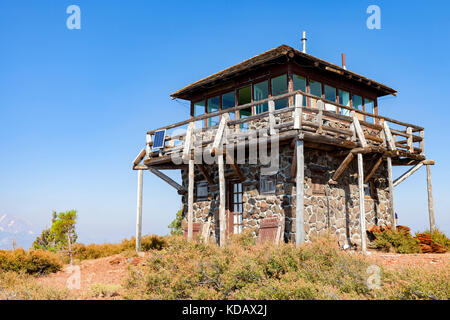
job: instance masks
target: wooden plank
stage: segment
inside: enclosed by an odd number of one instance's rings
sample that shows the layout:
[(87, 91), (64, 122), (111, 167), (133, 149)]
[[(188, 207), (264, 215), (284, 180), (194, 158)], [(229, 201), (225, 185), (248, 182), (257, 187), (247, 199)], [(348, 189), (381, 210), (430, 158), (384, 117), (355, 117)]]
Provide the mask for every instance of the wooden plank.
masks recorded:
[(296, 145), (297, 161), (296, 184), (296, 246), (298, 246), (305, 241), (304, 222), (304, 144), (303, 139), (302, 135), (297, 141)]
[(177, 191), (182, 192), (185, 190), (182, 186), (166, 175), (157, 169), (150, 166), (148, 170), (167, 183), (171, 186), (175, 188)]
[(383, 157), (379, 157), (378, 159), (371, 170), (369, 174), (365, 177), (364, 181), (365, 185), (371, 178), (382, 163), (383, 159)]
[(419, 134), (421, 139), (422, 139), (419, 144), (419, 147), (421, 150), (420, 154), (423, 155), (424, 155), (424, 142), (425, 144), (424, 137), (424, 130), (421, 130)]
[(413, 139), (412, 128), (410, 127), (408, 127), (406, 131), (407, 131), (408, 136), (407, 140), (407, 144), (409, 149), (409, 151), (413, 153), (414, 152)]
[(147, 152), (145, 148), (141, 150), (141, 151), (137, 156), (133, 162), (134, 167), (135, 166), (139, 164), (146, 155), (147, 153)]
[(423, 166), (423, 162), (420, 162), (420, 163), (411, 168), (406, 172), (403, 174), (398, 178), (393, 181), (393, 186), (395, 187), (406, 179), (418, 170)]
[(147, 160), (149, 157), (150, 159), (151, 153), (152, 138), (151, 134), (147, 133), (146, 136), (146, 156)]
[(274, 126), (275, 128), (275, 118), (274, 114), (275, 108), (275, 104), (273, 100), (271, 100), (268, 102), (269, 116), (269, 129), (270, 135), (275, 135), (276, 133)]
[(365, 203), (364, 182), (363, 184), (364, 178), (363, 161), (363, 157), (361, 153), (358, 153), (357, 157), (358, 161), (358, 177), (359, 199), (359, 203), (360, 221), (361, 243), (361, 248), (363, 253), (366, 253), (367, 248), (366, 245), (366, 228), (365, 207)]
[(295, 97), (295, 102), (294, 121), (294, 129), (301, 129), (302, 127), (302, 108), (303, 96), (300, 94), (296, 94)]
[(350, 152), (349, 152), (338, 168), (335, 172), (332, 178), (328, 183), (333, 184), (335, 184), (337, 180), (340, 176), (345, 170), (354, 158), (354, 153)]
[(225, 192), (225, 188), (224, 165), (224, 159), (221, 153), (218, 157), (219, 184), (219, 228), (220, 230), (219, 245), (223, 247), (226, 243), (226, 222), (225, 205), (226, 199)]
[(384, 121), (383, 124), (385, 137), (387, 142), (388, 148), (393, 151), (394, 151), (397, 149), (395, 144), (395, 140), (394, 140), (389, 127), (386, 121)]
[[(294, 149), (292, 162), (291, 165), (291, 170), (290, 175), (293, 180), (296, 176), (297, 168), (297, 153), (296, 149)], [(295, 139), (295, 147), (297, 142), (296, 140), (298, 139)]]
[(194, 169), (194, 160), (190, 158), (189, 162), (188, 181), (188, 212), (187, 216), (188, 224), (188, 230), (187, 239), (188, 241), (192, 241), (193, 237), (193, 214), (194, 192), (194, 186), (195, 182)]
[(434, 208), (434, 204), (432, 190), (431, 176), (431, 172), (430, 165), (426, 165), (427, 171), (427, 183), (428, 203), (429, 218), (430, 226), (430, 231), (434, 231), (436, 229), (435, 225)]
[(206, 170), (202, 164), (196, 164), (197, 167), (202, 174), (205, 179), (206, 180), (207, 180), (209, 185), (212, 186), (214, 185), (214, 181), (212, 179), (208, 174)]
[(187, 160), (190, 159), (190, 153), (192, 146), (193, 142), (193, 138), (194, 122), (189, 123), (189, 124), (184, 143), (183, 156), (182, 155), (183, 160)]
[(394, 230), (396, 229), (395, 213), (394, 200), (394, 187), (393, 182), (392, 165), (392, 161), (391, 157), (387, 157), (387, 166), (388, 174), (389, 194), (389, 208), (391, 220), (391, 224)]
[(367, 147), (367, 142), (366, 140), (362, 129), (358, 118), (356, 116), (354, 112), (352, 115), (354, 127), (354, 129), (359, 140), (363, 148)]
[(227, 126), (227, 124), (230, 118), (228, 113), (224, 113), (226, 114), (223, 114), (218, 127), (211, 150), (211, 155), (214, 155), (216, 151), (219, 147), (222, 141), (223, 135)]
[(136, 251), (139, 252), (141, 251), (141, 247), (142, 225), (142, 211), (143, 189), (143, 170), (138, 170), (138, 177), (137, 198), (137, 209), (136, 230)]
[(321, 134), (322, 134), (323, 130), (322, 131), (323, 121), (323, 115), (324, 103), (320, 100), (318, 100), (317, 103), (317, 107), (319, 111), (316, 118), (316, 122), (318, 126), (316, 133)]

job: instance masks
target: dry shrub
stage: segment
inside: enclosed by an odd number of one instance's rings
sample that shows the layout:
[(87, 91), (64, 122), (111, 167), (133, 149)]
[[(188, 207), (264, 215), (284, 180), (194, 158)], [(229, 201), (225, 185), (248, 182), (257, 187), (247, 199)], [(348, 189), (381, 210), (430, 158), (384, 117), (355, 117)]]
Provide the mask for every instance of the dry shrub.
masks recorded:
[(59, 289), (42, 285), (38, 283), (34, 277), (26, 274), (9, 271), (10, 272), (0, 272), (0, 300), (57, 300), (72, 299), (68, 290), (66, 289)]
[(435, 229), (431, 234), (430, 230), (427, 230), (423, 232), (416, 232), (416, 238), (418, 234), (424, 234), (431, 235), (431, 239), (433, 243), (438, 243), (436, 244), (442, 245), (448, 252), (450, 249), (450, 240), (446, 235), (446, 234), (438, 229)]
[(59, 271), (62, 267), (62, 259), (56, 254), (51, 252), (40, 250), (32, 250), (26, 251), (23, 249), (10, 250), (0, 250), (0, 270), (6, 271), (23, 272), (29, 274), (34, 274), (41, 275)]
[(419, 241), (411, 236), (409, 233), (402, 229), (395, 230), (395, 231), (390, 228), (387, 228), (381, 232), (373, 232), (376, 238), (373, 242), (373, 246), (378, 249), (388, 252), (393, 252), (405, 254), (414, 253), (420, 253), (421, 249), (419, 245)]

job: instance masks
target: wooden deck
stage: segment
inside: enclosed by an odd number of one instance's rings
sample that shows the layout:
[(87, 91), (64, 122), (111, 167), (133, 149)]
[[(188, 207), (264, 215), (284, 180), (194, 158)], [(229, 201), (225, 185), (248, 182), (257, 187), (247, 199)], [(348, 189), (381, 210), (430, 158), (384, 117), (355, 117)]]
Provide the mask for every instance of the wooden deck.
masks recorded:
[[(172, 164), (172, 156), (175, 154), (186, 157), (187, 153), (194, 154), (206, 149), (212, 151), (224, 143), (233, 144), (237, 147), (248, 147), (253, 143), (257, 143), (255, 134), (258, 133), (258, 138), (270, 140), (272, 136), (277, 135), (281, 143), (295, 139), (301, 134), (306, 147), (337, 151), (347, 155), (349, 150), (354, 153), (370, 153), (379, 154), (385, 157), (391, 157), (394, 165), (413, 165), (425, 160), (424, 149), (424, 128), (416, 125), (403, 122), (379, 115), (369, 113), (310, 95), (301, 91), (296, 91), (267, 99), (203, 115), (147, 132), (146, 148), (141, 151), (134, 162), (133, 169), (145, 169), (152, 166), (164, 168), (176, 168), (181, 166)], [(229, 120), (228, 114), (234, 114), (240, 110), (249, 109), (268, 103), (269, 111), (236, 120)], [(167, 130), (164, 147), (157, 151), (152, 151), (154, 133), (159, 130)], [(218, 116), (221, 120), (221, 125), (203, 128), (194, 128), (194, 124)], [(288, 98), (289, 106), (275, 111), (275, 101)], [(308, 106), (302, 106), (303, 97), (306, 97)], [(225, 136), (223, 125), (229, 129)], [(335, 108), (337, 112), (328, 110), (330, 107)], [(364, 119), (372, 119), (371, 123)]]

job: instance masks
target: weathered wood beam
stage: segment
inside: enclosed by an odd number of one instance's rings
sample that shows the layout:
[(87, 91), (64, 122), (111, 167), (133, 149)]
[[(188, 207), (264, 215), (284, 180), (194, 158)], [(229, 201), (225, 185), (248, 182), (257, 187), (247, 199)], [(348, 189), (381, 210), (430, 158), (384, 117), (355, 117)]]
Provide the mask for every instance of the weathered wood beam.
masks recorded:
[(145, 156), (146, 154), (146, 149), (144, 149), (146, 148), (142, 149), (133, 162), (133, 166), (135, 166), (139, 164)]
[(194, 160), (190, 158), (189, 162), (188, 179), (188, 214), (187, 212), (188, 228), (187, 239), (188, 241), (192, 241), (193, 237), (193, 214), (194, 192), (194, 186), (195, 182), (194, 169)]
[(385, 120), (383, 123), (383, 128), (384, 132), (388, 147), (390, 150), (394, 151), (398, 148), (396, 148), (395, 140), (394, 140), (387, 122)]
[(275, 108), (275, 104), (273, 100), (271, 100), (268, 102), (269, 116), (269, 129), (270, 135), (275, 135), (276, 133), (274, 126), (275, 128), (275, 118), (274, 114)]
[(362, 154), (358, 153), (357, 157), (358, 161), (358, 177), (359, 199), (359, 203), (360, 221), (361, 243), (361, 248), (363, 253), (365, 253), (367, 249), (366, 244), (366, 228), (365, 207), (365, 203), (364, 182), (363, 184), (364, 179), (363, 158)]
[(202, 164), (196, 164), (197, 167), (202, 174), (203, 176), (210, 186), (212, 186), (214, 185), (214, 181), (212, 179), (208, 174), (205, 168)]
[(143, 170), (138, 170), (138, 176), (137, 197), (137, 209), (136, 230), (136, 251), (139, 252), (141, 251), (141, 247), (142, 225), (142, 211), (143, 189)]
[(359, 140), (363, 148), (367, 147), (367, 142), (364, 134), (360, 124), (359, 120), (356, 116), (354, 112), (353, 111), (352, 117), (353, 119), (354, 129)]
[(391, 220), (391, 224), (394, 231), (396, 228), (395, 214), (394, 197), (394, 187), (393, 182), (392, 165), (392, 161), (391, 157), (387, 157), (387, 166), (388, 174), (389, 194), (389, 209)]
[(379, 157), (371, 170), (369, 174), (365, 177), (364, 182), (365, 183), (367, 183), (371, 178), (382, 163), (383, 159), (383, 157)]
[(420, 162), (420, 163), (411, 168), (406, 172), (403, 174), (398, 178), (393, 181), (393, 185), (394, 187), (401, 183), (402, 182), (418, 170), (423, 166), (423, 162)]
[(322, 131), (323, 121), (323, 113), (324, 105), (323, 101), (319, 100), (318, 102), (317, 100), (317, 106), (319, 111), (316, 118), (316, 123), (317, 121), (318, 127), (316, 133), (321, 134), (322, 134), (323, 130)]
[(222, 248), (226, 243), (226, 225), (225, 204), (226, 200), (225, 191), (225, 187), (224, 164), (224, 159), (221, 153), (218, 157), (219, 184), (219, 230), (220, 228), (219, 244)]
[(294, 121), (294, 129), (301, 129), (302, 127), (302, 112), (303, 96), (300, 94), (296, 94), (295, 97), (295, 102)]
[(230, 118), (228, 113), (224, 113), (226, 114), (223, 114), (219, 124), (219, 126), (216, 132), (216, 136), (215, 136), (213, 144), (211, 150), (211, 155), (214, 155), (216, 151), (219, 147), (222, 141), (223, 135), (227, 126), (227, 124)]
[(349, 152), (338, 168), (335, 172), (333, 176), (328, 182), (330, 184), (336, 184), (337, 182), (337, 180), (340, 176), (345, 170), (354, 158), (354, 154), (351, 152)]
[(432, 190), (431, 176), (431, 172), (430, 165), (426, 165), (427, 171), (427, 183), (428, 203), (429, 218), (430, 226), (430, 231), (432, 232), (436, 229), (435, 225), (434, 208), (434, 204)]
[(146, 136), (146, 157), (147, 159), (150, 158), (151, 154), (151, 148), (152, 142), (152, 138), (150, 133), (147, 133)]
[(241, 182), (244, 182), (246, 180), (245, 177), (239, 168), (239, 167), (235, 162), (233, 158), (225, 151), (224, 153), (226, 158), (226, 163), (231, 165), (231, 166), (236, 174), (239, 178)]
[(179, 193), (184, 193), (185, 191), (185, 190), (182, 186), (166, 175), (157, 169), (150, 166), (148, 170), (167, 183), (171, 186), (175, 188)]
[(296, 246), (298, 246), (305, 241), (304, 226), (304, 153), (303, 136), (299, 136), (296, 145), (297, 161), (296, 184)]

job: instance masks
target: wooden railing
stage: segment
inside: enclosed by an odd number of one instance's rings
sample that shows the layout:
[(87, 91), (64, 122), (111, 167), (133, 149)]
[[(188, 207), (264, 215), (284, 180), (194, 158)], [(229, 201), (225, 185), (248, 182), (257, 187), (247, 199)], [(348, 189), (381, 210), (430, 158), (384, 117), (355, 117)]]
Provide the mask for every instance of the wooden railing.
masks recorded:
[[(370, 113), (318, 97), (299, 90), (273, 97), (198, 116), (153, 130), (147, 131), (146, 147), (134, 161), (141, 160), (144, 153), (147, 158), (164, 154), (169, 154), (183, 150), (186, 137), (186, 131), (172, 134), (168, 131), (181, 128), (199, 121), (215, 117), (223, 117), (224, 114), (233, 113), (267, 103), (269, 108), (267, 112), (253, 115), (240, 119), (227, 121), (227, 126), (235, 131), (227, 139), (238, 139), (251, 135), (251, 130), (244, 133), (240, 125), (247, 124), (249, 129), (257, 129), (261, 132), (265, 130), (268, 136), (285, 131), (296, 129), (342, 139), (355, 142), (362, 147), (369, 145), (380, 146), (390, 150), (402, 150), (411, 154), (424, 155), (424, 128), (416, 125), (400, 121), (376, 114)], [(212, 144), (219, 126), (211, 126), (211, 127), (192, 129), (191, 135), (202, 135), (202, 145)], [(152, 153), (153, 135), (157, 130), (167, 130), (165, 145), (157, 153)], [(324, 109), (326, 104), (350, 111), (350, 116)], [(275, 102), (283, 99), (288, 99), (288, 106), (275, 111)], [(363, 120), (365, 116), (374, 119), (374, 123)], [(307, 97), (307, 106), (303, 106), (303, 97)], [(192, 143), (192, 148), (199, 144)], [(313, 104), (317, 107), (309, 107)]]

